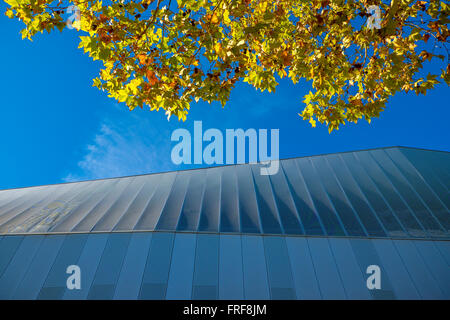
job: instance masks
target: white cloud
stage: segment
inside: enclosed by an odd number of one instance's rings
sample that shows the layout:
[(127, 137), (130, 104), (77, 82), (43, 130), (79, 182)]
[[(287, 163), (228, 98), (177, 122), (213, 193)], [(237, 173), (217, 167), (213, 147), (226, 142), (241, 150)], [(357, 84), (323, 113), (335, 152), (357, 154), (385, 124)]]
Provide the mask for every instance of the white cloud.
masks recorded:
[[(86, 146), (86, 153), (78, 163), (75, 172), (70, 173), (63, 178), (65, 182), (124, 176), (171, 170), (174, 168), (170, 160), (170, 131), (157, 129), (144, 117), (140, 117), (136, 115), (128, 113), (124, 118), (118, 121), (105, 120), (101, 125), (99, 131), (93, 139), (93, 141)], [(122, 118), (125, 115), (121, 113)]]

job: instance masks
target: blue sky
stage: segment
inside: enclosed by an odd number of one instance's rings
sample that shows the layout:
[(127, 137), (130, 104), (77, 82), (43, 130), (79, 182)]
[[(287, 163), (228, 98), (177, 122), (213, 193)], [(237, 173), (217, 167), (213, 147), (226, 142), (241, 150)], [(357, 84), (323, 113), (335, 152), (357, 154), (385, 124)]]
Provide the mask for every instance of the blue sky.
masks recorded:
[(192, 132), (194, 120), (203, 120), (203, 129), (216, 128), (222, 130), (239, 128), (272, 129), (277, 127), (280, 131), (280, 158), (398, 145), (450, 151), (449, 127), (450, 111), (449, 105), (450, 91), (448, 86), (442, 85), (425, 96), (417, 96), (413, 94), (399, 94), (392, 99), (379, 119), (374, 119), (370, 125), (364, 121), (357, 124), (349, 124), (330, 134), (325, 126), (312, 127), (297, 115), (302, 109), (302, 96), (310, 90), (309, 84), (292, 85), (289, 80), (280, 82), (276, 93), (262, 93), (242, 82), (236, 87), (227, 106), (223, 109), (218, 105), (199, 103), (191, 106), (191, 111), (187, 121), (183, 123), (174, 118), (168, 121), (162, 112), (157, 113), (139, 109), (131, 112), (123, 105), (119, 105), (105, 93), (91, 86), (92, 80), (98, 73), (99, 64), (94, 62), (78, 48), (80, 33), (68, 29), (50, 34), (38, 35), (33, 42), (22, 40), (19, 33), (22, 24), (3, 15), (6, 5), (0, 2), (0, 33), (2, 41), (0, 56), (0, 142), (2, 153), (0, 159), (0, 189), (30, 186), (182, 169), (190, 167), (173, 165), (170, 156), (171, 148), (176, 144), (170, 140), (171, 132), (181, 126)]

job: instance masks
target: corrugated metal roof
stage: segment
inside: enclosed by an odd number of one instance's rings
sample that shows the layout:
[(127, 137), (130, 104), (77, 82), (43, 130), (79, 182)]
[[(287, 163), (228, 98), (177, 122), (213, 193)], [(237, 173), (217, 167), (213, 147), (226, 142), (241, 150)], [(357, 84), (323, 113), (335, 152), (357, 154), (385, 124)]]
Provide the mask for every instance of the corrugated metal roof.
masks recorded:
[(396, 237), (449, 238), (450, 224), (450, 153), (398, 147), (281, 160), (279, 173), (269, 176), (260, 175), (260, 164), (237, 165), (118, 178), (7, 190), (0, 191), (0, 234), (39, 233), (109, 232), (120, 231), (173, 231), (188, 232), (309, 235), (375, 237)]

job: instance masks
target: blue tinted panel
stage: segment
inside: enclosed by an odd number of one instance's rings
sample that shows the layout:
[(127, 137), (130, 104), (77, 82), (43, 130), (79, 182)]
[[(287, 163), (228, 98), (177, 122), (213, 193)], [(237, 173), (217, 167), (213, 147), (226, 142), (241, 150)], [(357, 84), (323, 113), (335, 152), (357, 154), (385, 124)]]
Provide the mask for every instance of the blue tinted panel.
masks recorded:
[(254, 179), (255, 190), (263, 233), (269, 233), (282, 234), (283, 232), (279, 222), (279, 218), (277, 209), (274, 200), (273, 193), (270, 182), (268, 176), (262, 176), (260, 173), (260, 166), (253, 165), (251, 166)]
[(434, 243), (442, 255), (449, 266), (450, 266), (450, 242), (444, 241), (435, 241)]
[(17, 249), (20, 245), (24, 237), (20, 236), (5, 236), (1, 242), (0, 243), (0, 277), (1, 277), (8, 266)]
[(24, 238), (4, 272), (0, 279), (0, 299), (10, 299), (14, 291), (25, 274), (42, 241), (45, 236), (28, 236)]
[(326, 238), (309, 238), (307, 239), (315, 270), (321, 292), (324, 299), (346, 299), (345, 291), (342, 285), (341, 279), (328, 242)]
[(367, 173), (359, 161), (358, 162), (352, 153), (339, 155), (339, 157), (344, 160), (342, 162), (347, 168), (365, 197), (368, 201), (368, 203), (374, 210), (387, 231), (389, 236), (393, 237), (406, 236), (406, 233), (400, 222), (387, 203), (372, 179)]
[(177, 230), (182, 231), (196, 231), (198, 227), (203, 195), (205, 187), (206, 170), (197, 170), (194, 172), (192, 172), (191, 176), (182, 208), (177, 228)]
[(114, 299), (138, 299), (139, 291), (143, 276), (145, 265), (151, 242), (152, 233), (132, 233), (128, 248), (120, 274), (115, 291)]
[(371, 156), (369, 152), (366, 151), (352, 154), (358, 159), (372, 179), (399, 219), (411, 236), (425, 237), (426, 233), (417, 221), (415, 217), (411, 212), (395, 188), (385, 174)]
[(218, 299), (218, 268), (219, 246), (219, 235), (201, 234), (197, 234), (197, 241), (195, 257), (195, 265), (192, 296), (192, 299)]
[(243, 278), (242, 248), (240, 235), (220, 235), (220, 242), (219, 273), (219, 298), (222, 299), (234, 300), (239, 299), (244, 299)]
[(26, 274), (13, 295), (13, 299), (36, 299), (40, 290), (64, 240), (65, 235), (51, 235), (49, 236), (45, 236)]
[(270, 176), (269, 177), (273, 187), (274, 195), (280, 218), (285, 233), (290, 234), (304, 234), (295, 205), (291, 196), (289, 188), (286, 181), (282, 167), (280, 166), (278, 173)]
[[(363, 274), (365, 274), (366, 280), (370, 276), (367, 272), (367, 268), (372, 265), (376, 265), (380, 268), (381, 278), (381, 289), (373, 289), (369, 291), (374, 299), (395, 299), (396, 297), (392, 288), (391, 282), (387, 273), (383, 265), (371, 240), (359, 239), (351, 239), (350, 242), (352, 246), (354, 254), (358, 263)], [(373, 241), (376, 242), (377, 240)]]
[(412, 187), (418, 192), (425, 203), (432, 211), (434, 215), (445, 229), (448, 233), (450, 230), (450, 220), (449, 209), (440, 199), (423, 177), (423, 173), (419, 173), (417, 170), (398, 149), (387, 149), (385, 151), (396, 165), (397, 167), (408, 180)]
[(172, 233), (154, 233), (152, 237), (149, 255), (148, 255), (142, 284), (139, 296), (139, 299), (164, 299), (166, 294), (169, 269), (171, 262), (174, 234)]
[(337, 155), (331, 155), (325, 158), (335, 174), (338, 181), (351, 205), (356, 212), (365, 228), (369, 236), (385, 237), (386, 235), (382, 225), (374, 211), (371, 207), (366, 198), (351, 175), (350, 171), (345, 165), (341, 158)]
[(99, 263), (106, 245), (108, 238), (108, 234), (90, 234), (88, 238), (78, 261), (75, 265), (77, 265), (80, 267), (81, 275), (81, 290), (75, 289), (71, 290), (67, 289), (64, 294), (63, 299), (86, 299), (87, 297), (93, 280)]
[(422, 258), (413, 244), (411, 240), (394, 240), (394, 243), (401, 257), (404, 262), (406, 268), (409, 272), (415, 284), (423, 299), (443, 299), (444, 296), (436, 281), (432, 276), (430, 271), (426, 266)]
[(244, 270), (244, 293), (245, 299), (260, 300), (269, 299), (269, 291), (265, 258), (264, 253), (263, 241), (261, 236), (242, 236), (243, 272)]
[(431, 274), (436, 281), (440, 288), (444, 294), (444, 299), (450, 299), (450, 269), (448, 265), (432, 241), (414, 241), (414, 243), (425, 263), (425, 264), (431, 272)]
[(198, 229), (200, 231), (219, 231), (220, 200), (221, 178), (221, 172), (222, 168), (213, 168), (207, 170), (205, 191), (204, 194), (200, 218)]
[(192, 285), (194, 269), (194, 265), (196, 241), (196, 234), (187, 234), (177, 233), (175, 236), (174, 246), (173, 250), (167, 289), (166, 299), (183, 300), (187, 300), (191, 299), (192, 291)]
[(163, 209), (159, 220), (156, 228), (159, 230), (176, 230), (176, 229), (181, 212), (181, 210), (186, 193), (191, 173), (192, 172), (186, 171), (188, 172), (178, 172), (175, 181), (172, 186), (172, 189)]
[(261, 231), (256, 197), (251, 170), (248, 166), (242, 166), (236, 166), (238, 186), (238, 191), (240, 220), (241, 232), (248, 233), (260, 233)]
[(348, 239), (336, 239), (330, 238), (329, 241), (341, 278), (346, 294), (349, 299), (371, 299), (371, 295), (367, 287), (365, 278), (354, 255), (352, 247)]
[[(389, 281), (392, 285), (395, 295), (399, 299), (420, 299), (421, 297), (414, 284), (403, 262), (391, 240), (383, 240), (379, 239), (377, 240), (373, 240), (372, 243), (378, 254), (380, 261), (385, 268), (384, 269), (385, 274), (381, 273), (381, 287), (383, 288), (386, 281), (385, 277), (393, 280)], [(370, 275), (366, 275), (367, 278)]]
[(295, 289), (293, 287), (293, 281), (291, 268), (285, 238), (268, 236), (270, 237), (263, 237), (269, 282), (271, 295), (271, 299), (281, 299), (285, 300), (290, 299), (296, 299)]
[(298, 166), (305, 180), (306, 185), (310, 193), (315, 206), (328, 235), (345, 235), (345, 231), (343, 229), (339, 220), (338, 219), (332, 204), (329, 199), (328, 196), (324, 190), (316, 171), (310, 160), (305, 158), (305, 159), (297, 159)]
[(322, 299), (316, 276), (316, 273), (311, 258), (306, 238), (292, 237), (286, 237), (286, 242), (289, 254), (290, 261), (292, 266), (293, 280), (295, 286), (297, 298), (300, 299)]
[(223, 168), (221, 181), (220, 220), (220, 232), (239, 232), (240, 229), (239, 222), (240, 224), (238, 203), (239, 202), (237, 188), (237, 180), (235, 170), (235, 166), (227, 166)]
[(104, 300), (113, 298), (115, 290), (115, 286), (119, 277), (125, 255), (127, 250), (131, 235), (130, 233), (113, 233), (110, 234), (95, 275), (94, 280), (89, 291), (88, 299), (100, 299)]
[(282, 167), (286, 175), (288, 186), (301, 220), (305, 233), (309, 235), (323, 235), (324, 233), (320, 220), (320, 218), (317, 213), (308, 190), (307, 189), (304, 180), (299, 171), (295, 160), (289, 160), (281, 161)]
[(375, 150), (370, 152), (373, 157), (385, 173), (408, 206), (422, 226), (431, 236), (439, 236), (441, 237), (445, 234), (442, 228), (431, 213), (431, 211), (425, 205), (419, 194), (416, 192), (387, 155), (384, 150)]
[(67, 235), (63, 243), (43, 285), (39, 292), (38, 299), (62, 299), (63, 295), (66, 290), (66, 283), (67, 279), (70, 275), (66, 273), (67, 267), (71, 265), (76, 265), (88, 237), (88, 234), (71, 234)]

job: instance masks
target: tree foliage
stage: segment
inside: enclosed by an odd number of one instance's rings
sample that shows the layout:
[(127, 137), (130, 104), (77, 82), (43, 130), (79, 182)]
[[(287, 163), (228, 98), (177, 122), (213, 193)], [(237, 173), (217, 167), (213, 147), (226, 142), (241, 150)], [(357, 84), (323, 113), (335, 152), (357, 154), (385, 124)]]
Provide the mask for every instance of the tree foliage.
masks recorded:
[[(80, 11), (80, 21), (74, 21), (73, 26), (82, 33), (79, 46), (94, 59), (103, 61), (103, 68), (93, 84), (130, 108), (149, 106), (152, 111), (163, 108), (168, 116), (174, 115), (185, 121), (192, 100), (217, 101), (225, 105), (236, 82), (242, 80), (263, 91), (275, 91), (279, 78), (288, 77), (295, 83), (303, 78), (312, 83), (312, 90), (303, 98), (304, 108), (300, 115), (315, 127), (317, 121), (327, 124), (330, 131), (348, 122), (356, 122), (363, 117), (369, 121), (383, 110), (389, 98), (399, 91), (412, 91), (422, 95), (443, 80), (449, 85), (448, 27), (450, 7), (448, 3), (436, 0), (426, 1), (404, 0), (362, 0), (358, 1), (344, 0), (173, 0), (121, 0), (117, 1), (87, 0), (61, 1), (43, 0), (5, 0), (9, 5), (5, 15), (25, 22), (21, 37), (30, 39), (39, 32), (65, 29), (68, 5), (76, 5)], [(368, 28), (366, 21), (371, 16), (367, 9), (373, 5), (379, 6), (382, 20), (380, 29)], [(427, 75), (423, 72), (424, 65), (434, 59), (440, 61), (442, 68)]]

